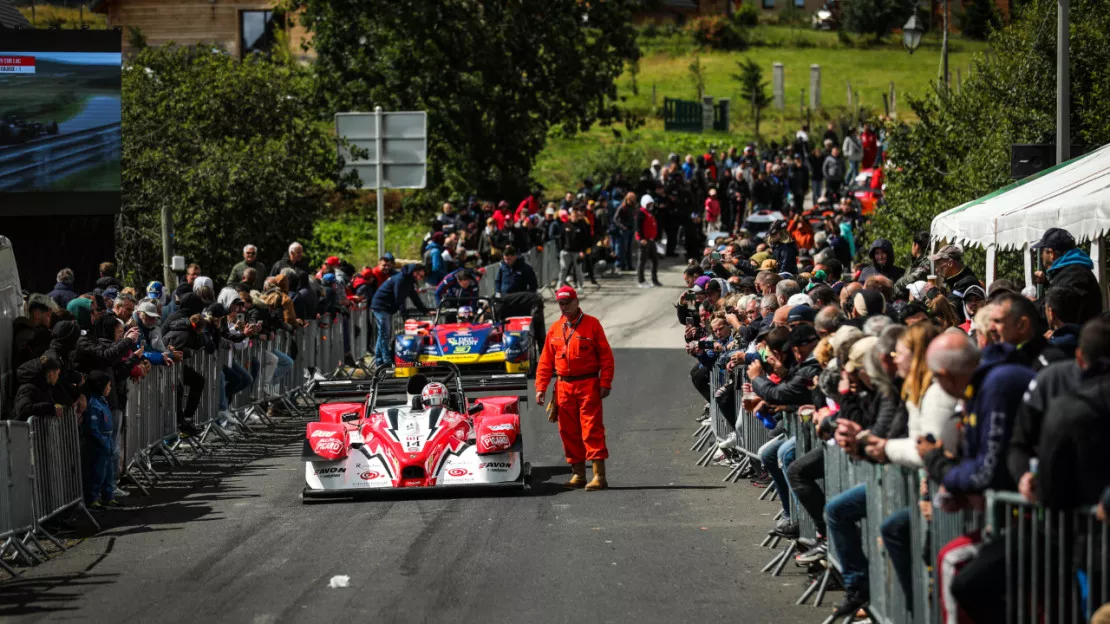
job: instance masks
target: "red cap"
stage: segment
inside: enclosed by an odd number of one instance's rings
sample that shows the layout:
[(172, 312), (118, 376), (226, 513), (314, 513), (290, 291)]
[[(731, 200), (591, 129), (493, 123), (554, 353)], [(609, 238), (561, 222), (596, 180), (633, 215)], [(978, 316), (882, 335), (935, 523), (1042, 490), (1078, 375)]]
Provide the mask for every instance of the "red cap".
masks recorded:
[(326, 259), (326, 265), (331, 266), (336, 266), (340, 264), (340, 259), (335, 256), (331, 256)]
[(558, 301), (574, 299), (579, 299), (575, 289), (568, 285), (565, 285), (557, 290), (555, 299)]

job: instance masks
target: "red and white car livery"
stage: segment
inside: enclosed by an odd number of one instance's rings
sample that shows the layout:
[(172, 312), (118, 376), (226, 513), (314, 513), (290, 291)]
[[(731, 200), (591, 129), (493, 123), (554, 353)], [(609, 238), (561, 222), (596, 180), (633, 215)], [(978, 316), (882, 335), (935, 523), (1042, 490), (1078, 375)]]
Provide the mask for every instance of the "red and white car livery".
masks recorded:
[[(446, 380), (451, 395), (445, 406), (423, 406), (419, 390), (429, 381), (423, 373), (405, 380), (404, 394), (396, 398), (397, 380), (386, 377), (390, 371), (379, 369), (367, 400), (355, 402), (328, 402), (319, 407), (320, 421), (308, 423), (302, 456), (305, 461), (305, 498), (354, 494), (374, 490), (455, 486), (513, 486), (528, 490), (530, 466), (524, 461), (520, 414), (521, 396), (479, 397), (468, 403), (457, 368), (447, 364), (454, 378)], [(528, 388), (525, 375), (499, 375), (478, 384), (490, 388)], [(390, 401), (388, 384), (393, 384), (394, 399)]]

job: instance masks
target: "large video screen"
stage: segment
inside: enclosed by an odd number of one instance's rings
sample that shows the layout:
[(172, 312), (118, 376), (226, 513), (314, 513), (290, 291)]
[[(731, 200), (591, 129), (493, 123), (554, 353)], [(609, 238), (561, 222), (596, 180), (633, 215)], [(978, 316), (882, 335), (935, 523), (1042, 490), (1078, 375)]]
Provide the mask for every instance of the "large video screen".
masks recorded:
[(117, 212), (119, 207), (122, 140), (121, 113), (121, 37), (119, 31), (7, 30), (0, 39), (0, 213), (65, 214)]

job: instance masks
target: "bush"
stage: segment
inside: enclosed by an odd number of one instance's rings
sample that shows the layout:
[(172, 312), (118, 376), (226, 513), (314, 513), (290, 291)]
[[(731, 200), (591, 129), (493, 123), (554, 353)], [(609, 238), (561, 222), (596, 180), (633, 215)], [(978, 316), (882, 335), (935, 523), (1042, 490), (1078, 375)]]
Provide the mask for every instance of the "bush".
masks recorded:
[(709, 16), (699, 18), (690, 22), (687, 27), (687, 31), (698, 44), (714, 49), (725, 50), (742, 50), (748, 48), (748, 33), (744, 28), (723, 16)]
[(597, 183), (604, 184), (619, 170), (628, 180), (638, 180), (641, 171), (647, 167), (648, 160), (643, 145), (633, 139), (627, 142), (622, 141), (607, 145), (603, 145), (589, 151), (583, 159), (577, 161), (573, 168), (573, 180), (579, 180), (590, 178)]
[(742, 4), (732, 16), (733, 23), (745, 28), (757, 26), (760, 15), (759, 11), (753, 4)]
[(778, 17), (778, 23), (781, 25), (800, 25), (805, 23), (806, 19), (805, 13), (800, 9), (792, 4), (789, 4), (780, 11)]
[(654, 38), (659, 36), (660, 31), (658, 26), (653, 19), (652, 21), (647, 22), (640, 30), (640, 36), (647, 38)]

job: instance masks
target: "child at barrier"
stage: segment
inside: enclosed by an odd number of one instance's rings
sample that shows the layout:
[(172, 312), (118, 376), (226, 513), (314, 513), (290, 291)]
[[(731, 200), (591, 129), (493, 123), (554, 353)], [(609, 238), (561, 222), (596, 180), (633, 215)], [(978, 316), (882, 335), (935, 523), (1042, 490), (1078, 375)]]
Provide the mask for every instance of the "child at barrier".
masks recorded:
[(113, 453), (113, 423), (114, 417), (107, 398), (112, 390), (110, 376), (102, 371), (93, 370), (88, 374), (84, 388), (88, 406), (81, 424), (82, 432), (82, 448), (84, 499), (88, 509), (95, 511), (110, 507), (121, 506), (115, 499), (110, 466)]

